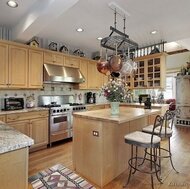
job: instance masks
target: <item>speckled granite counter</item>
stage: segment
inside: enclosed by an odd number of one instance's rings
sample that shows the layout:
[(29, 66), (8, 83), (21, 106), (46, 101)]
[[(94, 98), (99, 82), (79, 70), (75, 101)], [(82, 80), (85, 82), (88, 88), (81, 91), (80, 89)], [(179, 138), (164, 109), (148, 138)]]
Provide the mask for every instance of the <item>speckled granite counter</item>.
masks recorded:
[(25, 108), (21, 110), (6, 111), (4, 111), (0, 110), (0, 115), (4, 115), (9, 114), (20, 113), (29, 112), (36, 111), (47, 110), (50, 108), (39, 107), (35, 107), (33, 108)]
[(1, 154), (12, 151), (26, 147), (30, 146), (34, 144), (34, 140), (23, 134), (9, 126), (1, 121), (0, 122), (0, 154)]

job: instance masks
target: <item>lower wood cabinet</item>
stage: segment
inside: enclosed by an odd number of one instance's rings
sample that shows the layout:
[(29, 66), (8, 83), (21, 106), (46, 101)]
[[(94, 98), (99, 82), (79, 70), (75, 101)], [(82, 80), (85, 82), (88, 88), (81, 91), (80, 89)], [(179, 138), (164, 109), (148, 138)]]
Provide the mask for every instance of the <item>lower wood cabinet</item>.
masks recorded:
[(30, 148), (30, 151), (35, 151), (39, 149), (46, 148), (48, 143), (48, 131), (49, 133), (48, 126), (48, 120), (49, 115), (48, 111), (39, 111), (35, 112), (19, 113), (14, 114), (10, 114), (6, 115), (6, 123), (24, 134), (25, 134), (33, 139), (34, 139), (34, 146), (33, 144)]
[(0, 121), (6, 122), (5, 121), (5, 116), (4, 115), (0, 115)]
[(107, 108), (110, 108), (110, 105), (109, 104), (95, 105), (94, 104), (91, 106), (87, 106), (87, 110), (90, 111), (95, 110), (99, 110)]

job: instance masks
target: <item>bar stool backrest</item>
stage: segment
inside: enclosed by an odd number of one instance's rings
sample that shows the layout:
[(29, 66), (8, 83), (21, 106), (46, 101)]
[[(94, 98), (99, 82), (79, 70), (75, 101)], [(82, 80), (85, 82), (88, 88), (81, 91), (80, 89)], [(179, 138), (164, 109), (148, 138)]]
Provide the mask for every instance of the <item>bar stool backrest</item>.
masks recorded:
[(151, 143), (152, 143), (154, 135), (155, 135), (155, 129), (159, 128), (159, 130), (158, 137), (161, 133), (161, 132), (163, 125), (163, 121), (164, 121), (163, 117), (162, 117), (159, 115), (158, 114), (155, 118), (152, 132), (151, 136), (152, 134), (151, 139)]

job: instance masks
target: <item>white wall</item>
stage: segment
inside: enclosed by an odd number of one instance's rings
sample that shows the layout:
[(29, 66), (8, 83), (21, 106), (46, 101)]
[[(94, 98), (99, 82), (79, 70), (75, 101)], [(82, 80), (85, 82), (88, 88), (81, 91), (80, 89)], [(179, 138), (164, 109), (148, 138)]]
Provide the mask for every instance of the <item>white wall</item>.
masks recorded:
[(170, 55), (166, 56), (166, 69), (173, 69), (178, 68), (182, 66), (186, 66), (186, 62), (190, 62), (190, 52), (183, 52), (185, 53), (180, 53), (172, 55)]

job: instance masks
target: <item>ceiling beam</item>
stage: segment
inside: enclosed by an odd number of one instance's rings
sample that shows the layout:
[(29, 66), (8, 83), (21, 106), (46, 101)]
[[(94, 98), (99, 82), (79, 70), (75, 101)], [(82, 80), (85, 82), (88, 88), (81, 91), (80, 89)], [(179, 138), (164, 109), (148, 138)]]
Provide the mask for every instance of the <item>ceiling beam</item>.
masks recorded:
[(36, 35), (48, 25), (52, 25), (51, 24), (54, 20), (65, 12), (77, 3), (80, 0), (40, 0), (35, 4), (23, 18), (12, 30), (12, 39), (13, 41), (22, 42), (26, 42)]

